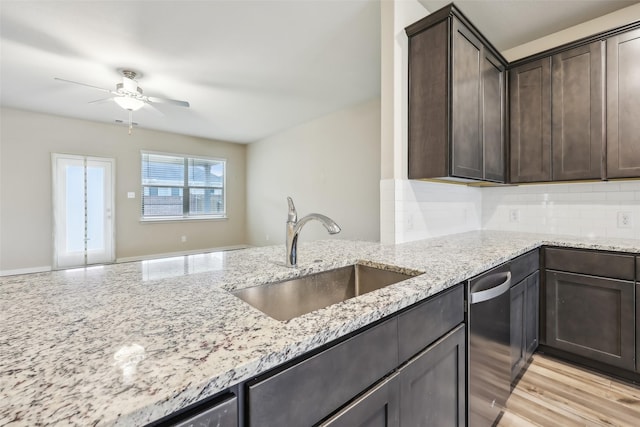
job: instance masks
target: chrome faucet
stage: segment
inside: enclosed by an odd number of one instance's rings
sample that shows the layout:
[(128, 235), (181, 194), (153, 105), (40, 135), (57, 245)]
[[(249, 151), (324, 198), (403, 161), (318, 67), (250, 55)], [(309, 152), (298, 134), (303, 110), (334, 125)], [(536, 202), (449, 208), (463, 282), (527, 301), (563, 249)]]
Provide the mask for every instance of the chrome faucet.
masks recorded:
[(298, 221), (297, 218), (297, 212), (291, 197), (287, 197), (288, 205), (288, 218), (286, 224), (286, 248), (287, 252), (286, 257), (286, 265), (289, 267), (295, 267), (297, 262), (297, 244), (298, 236), (303, 226), (308, 222), (312, 220), (316, 220), (320, 221), (330, 234), (338, 234), (342, 229), (331, 219), (325, 215), (314, 213), (307, 215)]

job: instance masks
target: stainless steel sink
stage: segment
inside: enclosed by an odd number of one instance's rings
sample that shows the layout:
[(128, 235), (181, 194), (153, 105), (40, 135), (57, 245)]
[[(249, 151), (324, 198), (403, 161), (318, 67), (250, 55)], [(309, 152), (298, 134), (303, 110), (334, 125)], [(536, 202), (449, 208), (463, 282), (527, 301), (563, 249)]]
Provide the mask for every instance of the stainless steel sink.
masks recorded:
[(310, 312), (384, 287), (416, 276), (418, 273), (411, 275), (381, 269), (360, 264), (355, 264), (337, 269), (314, 274), (295, 279), (237, 290), (231, 293), (276, 320), (288, 320)]

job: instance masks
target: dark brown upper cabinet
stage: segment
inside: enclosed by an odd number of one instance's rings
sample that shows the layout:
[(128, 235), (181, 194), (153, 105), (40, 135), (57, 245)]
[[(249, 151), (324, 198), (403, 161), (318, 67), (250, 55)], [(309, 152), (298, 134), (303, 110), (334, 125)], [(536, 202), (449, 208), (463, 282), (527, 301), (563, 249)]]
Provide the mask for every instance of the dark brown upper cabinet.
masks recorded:
[(564, 180), (595, 179), (603, 178), (604, 128), (604, 55), (603, 40), (587, 44), (552, 56), (552, 145), (553, 149), (552, 168), (552, 177), (553, 181)]
[(464, 16), (455, 6), (450, 5), (405, 28), (409, 39), (409, 118), (408, 141), (409, 179), (445, 178), (450, 177), (499, 182), (505, 182), (505, 152), (504, 147), (505, 111), (505, 75), (506, 61)]
[(510, 70), (510, 164), (511, 182), (517, 183), (551, 181), (551, 58), (543, 58), (538, 60), (518, 66)]
[(603, 41), (597, 41), (587, 45), (581, 46), (517, 66), (510, 70), (511, 130), (511, 182), (517, 183), (590, 179), (603, 178), (604, 122), (604, 56)]
[(607, 178), (640, 177), (640, 30), (635, 30), (612, 37), (607, 40)]

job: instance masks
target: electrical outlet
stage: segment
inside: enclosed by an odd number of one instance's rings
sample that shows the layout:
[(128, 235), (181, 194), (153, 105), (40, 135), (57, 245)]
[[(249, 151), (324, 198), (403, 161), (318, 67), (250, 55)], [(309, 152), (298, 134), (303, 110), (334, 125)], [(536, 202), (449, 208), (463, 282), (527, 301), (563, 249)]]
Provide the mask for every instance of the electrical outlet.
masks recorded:
[(186, 235), (182, 235), (181, 238), (181, 242), (187, 242), (187, 237)]
[(519, 222), (520, 218), (520, 213), (518, 209), (510, 209), (509, 212), (509, 222)]
[(618, 228), (632, 228), (632, 216), (631, 212), (618, 212), (617, 214), (617, 218)]

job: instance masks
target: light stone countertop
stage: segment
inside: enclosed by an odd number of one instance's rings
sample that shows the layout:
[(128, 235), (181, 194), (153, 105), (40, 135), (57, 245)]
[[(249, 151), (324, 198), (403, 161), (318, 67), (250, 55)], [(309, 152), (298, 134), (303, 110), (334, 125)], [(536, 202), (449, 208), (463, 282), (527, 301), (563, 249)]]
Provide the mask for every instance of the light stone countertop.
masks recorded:
[[(0, 425), (144, 425), (261, 373), (539, 246), (550, 245), (640, 253), (640, 240), (608, 239), (490, 231), (478, 231), (396, 245), (336, 240), (300, 243), (298, 269), (284, 267), (284, 246), (265, 247), (0, 278)], [(276, 321), (230, 294), (229, 290), (272, 282), (361, 262), (423, 272), (420, 276), (284, 322)]]

